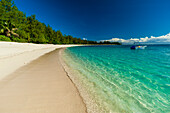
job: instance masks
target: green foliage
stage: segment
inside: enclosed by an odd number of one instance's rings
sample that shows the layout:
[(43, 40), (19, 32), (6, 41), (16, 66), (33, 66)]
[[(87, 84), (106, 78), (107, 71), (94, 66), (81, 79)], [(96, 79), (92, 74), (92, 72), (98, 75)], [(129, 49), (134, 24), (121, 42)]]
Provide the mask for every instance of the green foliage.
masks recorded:
[(45, 24), (40, 22), (37, 20), (35, 15), (30, 16), (26, 17), (26, 14), (18, 10), (13, 1), (14, 0), (1, 0), (0, 3), (0, 35), (5, 35), (0, 37), (0, 40), (7, 41), (25, 42), (40, 43), (59, 44), (97, 44), (97, 42), (95, 41), (91, 41), (83, 40), (79, 38), (75, 38), (69, 35), (63, 35), (60, 31), (56, 31), (51, 28), (50, 25), (46, 26)]
[(99, 44), (112, 44), (117, 45), (121, 45), (121, 43), (120, 42), (116, 42), (104, 41), (100, 41)]
[(11, 41), (10, 38), (3, 35), (0, 35), (0, 41)]
[(9, 37), (13, 35), (13, 36), (17, 36), (18, 38), (18, 34), (15, 33), (16, 29), (17, 31), (16, 24), (17, 26), (19, 19), (20, 21), (20, 16), (18, 14), (22, 13), (20, 11), (19, 12), (17, 8), (12, 1), (13, 0), (1, 0), (0, 3), (0, 34), (1, 34), (5, 35)]
[(28, 39), (28, 35), (30, 35), (23, 30), (18, 30), (17, 33), (18, 33), (20, 38), (27, 39)]
[(21, 38), (15, 37), (13, 35), (12, 40), (12, 41), (17, 42), (23, 42), (24, 43), (28, 41), (26, 40)]
[(36, 42), (37, 43), (47, 43), (48, 42), (45, 38), (44, 34), (40, 34), (37, 39)]

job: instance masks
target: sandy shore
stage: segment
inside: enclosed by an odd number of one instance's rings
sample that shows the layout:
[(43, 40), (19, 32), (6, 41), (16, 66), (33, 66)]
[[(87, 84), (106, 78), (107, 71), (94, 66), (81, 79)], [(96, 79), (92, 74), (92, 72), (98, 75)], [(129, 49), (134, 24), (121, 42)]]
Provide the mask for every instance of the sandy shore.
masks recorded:
[(76, 88), (67, 75), (59, 61), (59, 50), (55, 50), (46, 54), (26, 65), (20, 68), (8, 76), (0, 80), (0, 113), (85, 113), (86, 109), (85, 105)]
[(0, 80), (8, 75), (12, 73), (16, 70), (32, 61), (45, 54), (56, 49), (57, 48), (69, 47), (74, 46), (78, 46), (76, 45), (59, 45), (41, 44), (37, 44), (25, 43), (7, 42), (1, 42), (0, 40)]

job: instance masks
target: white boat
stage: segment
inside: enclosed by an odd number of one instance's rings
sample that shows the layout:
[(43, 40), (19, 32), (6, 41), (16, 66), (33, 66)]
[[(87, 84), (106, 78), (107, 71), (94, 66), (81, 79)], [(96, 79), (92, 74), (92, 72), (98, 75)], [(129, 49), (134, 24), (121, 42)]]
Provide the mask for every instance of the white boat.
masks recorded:
[(132, 45), (131, 49), (144, 49), (148, 46), (135, 46), (137, 45), (133, 46)]

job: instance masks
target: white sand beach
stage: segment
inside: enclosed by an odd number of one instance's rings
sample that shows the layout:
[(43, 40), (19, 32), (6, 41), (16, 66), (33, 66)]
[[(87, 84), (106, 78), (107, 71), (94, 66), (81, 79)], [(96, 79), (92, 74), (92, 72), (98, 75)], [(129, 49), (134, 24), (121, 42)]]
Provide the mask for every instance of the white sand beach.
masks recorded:
[(0, 42), (0, 101), (0, 113), (86, 113), (86, 107), (76, 87), (71, 81), (64, 70), (59, 60), (59, 48), (75, 46), (78, 45), (56, 45), (34, 44), (23, 43), (5, 42)]
[(74, 46), (78, 46), (76, 45), (61, 45), (43, 44), (39, 44), (25, 43), (7, 42), (0, 42), (0, 79), (1, 79), (13, 72), (17, 69), (23, 66), (43, 55), (58, 48), (69, 47)]

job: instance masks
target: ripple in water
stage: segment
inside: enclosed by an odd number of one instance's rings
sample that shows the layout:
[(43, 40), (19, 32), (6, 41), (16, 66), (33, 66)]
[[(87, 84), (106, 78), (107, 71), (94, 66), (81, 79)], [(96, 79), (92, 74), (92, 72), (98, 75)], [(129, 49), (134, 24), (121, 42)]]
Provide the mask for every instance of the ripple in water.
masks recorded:
[(67, 48), (63, 54), (66, 64), (73, 70), (80, 74), (73, 75), (79, 78), (79, 83), (81, 83), (86, 91), (91, 97), (92, 101), (96, 103), (98, 108), (103, 112), (126, 112), (133, 113), (131, 112), (145, 113), (149, 112), (164, 113), (170, 112), (169, 94), (170, 92), (169, 87), (170, 89), (170, 58), (169, 56), (170, 52), (170, 48), (169, 44), (164, 46), (149, 46), (144, 50), (130, 50), (128, 46), (103, 46), (75, 47)]

